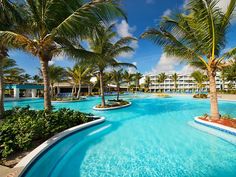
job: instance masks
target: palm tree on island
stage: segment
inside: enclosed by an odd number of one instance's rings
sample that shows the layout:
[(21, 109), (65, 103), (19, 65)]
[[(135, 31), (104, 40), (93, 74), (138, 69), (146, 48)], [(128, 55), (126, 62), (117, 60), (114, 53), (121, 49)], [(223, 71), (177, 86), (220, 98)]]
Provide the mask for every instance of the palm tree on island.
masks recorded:
[(111, 79), (114, 83), (116, 85), (117, 91), (117, 99), (115, 100), (119, 101), (120, 90), (120, 86), (123, 78), (123, 71), (122, 69), (118, 70), (115, 70), (115, 69), (109, 74), (111, 75)]
[[(100, 85), (100, 91), (102, 99), (101, 107), (105, 107), (106, 103), (105, 104), (104, 85), (104, 73), (107, 68), (112, 67), (124, 66), (127, 67), (137, 67), (132, 64), (128, 63), (122, 63), (117, 60), (117, 57), (124, 53), (132, 52), (135, 50), (127, 44), (135, 40), (137, 40), (131, 37), (124, 37), (119, 39), (115, 42), (112, 42), (114, 37), (117, 36), (117, 33), (113, 31), (113, 29), (114, 25), (107, 26), (103, 24), (103, 25), (98, 26), (93, 30), (91, 32), (88, 40), (91, 51), (89, 51), (89, 55), (91, 55), (90, 59), (85, 58), (81, 58), (81, 61), (90, 63), (96, 68), (99, 75)], [(76, 48), (74, 51), (70, 51), (72, 56), (77, 57), (77, 53)]]
[[(27, 27), (25, 32), (18, 33), (13, 31), (10, 29), (1, 29), (0, 34), (0, 41), (8, 46), (10, 46), (24, 50), (38, 57), (40, 61), (44, 84), (44, 106), (45, 110), (51, 110), (50, 81), (48, 71), (48, 64), (54, 56), (56, 56), (66, 48), (69, 46), (75, 46), (67, 39), (81, 39), (85, 37), (91, 29), (102, 21), (109, 22), (113, 20), (117, 17), (123, 17), (124, 14), (120, 8), (118, 3), (116, 3), (112, 0), (80, 1), (72, 0), (67, 0), (65, 5), (64, 1), (43, 1), (46, 3), (42, 3), (41, 0), (37, 0), (33, 1), (27, 0), (25, 6), (26, 18), (24, 23)], [(78, 44), (77, 49), (83, 51)]]
[(220, 118), (217, 95), (216, 84), (216, 72), (226, 60), (236, 55), (236, 48), (233, 48), (228, 51), (223, 53), (227, 41), (226, 37), (228, 29), (231, 23), (236, 4), (236, 0), (231, 0), (225, 12), (220, 8), (218, 6), (218, 0), (189, 0), (183, 13), (172, 13), (168, 16), (164, 16), (159, 26), (158, 27), (149, 29), (142, 34), (142, 38), (151, 40), (156, 44), (163, 47), (164, 51), (168, 56), (172, 56), (183, 59), (183, 60), (191, 63), (201, 62), (207, 73), (210, 84), (210, 96), (211, 112), (210, 119), (218, 119)]

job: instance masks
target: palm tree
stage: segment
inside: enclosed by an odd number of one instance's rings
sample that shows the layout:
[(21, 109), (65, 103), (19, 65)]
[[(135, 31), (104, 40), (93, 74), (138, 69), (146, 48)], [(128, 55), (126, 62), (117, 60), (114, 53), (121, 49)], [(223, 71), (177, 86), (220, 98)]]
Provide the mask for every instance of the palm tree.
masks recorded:
[[(94, 26), (102, 21), (109, 22), (116, 17), (124, 17), (123, 11), (119, 8), (119, 4), (112, 0), (99, 0), (93, 1), (69, 0), (65, 1), (47, 0), (33, 0), (35, 1), (27, 0), (25, 10), (27, 13), (25, 22), (28, 26), (26, 33), (17, 33), (10, 30), (8, 31), (0, 31), (0, 41), (11, 46), (22, 49), (38, 57), (40, 61), (44, 83), (44, 108), (47, 110), (51, 110), (50, 81), (48, 73), (48, 62), (52, 60), (53, 56), (58, 55), (62, 50), (69, 46), (73, 46), (69, 40), (73, 37), (81, 39), (87, 35), (90, 30), (94, 28)], [(76, 49), (84, 51), (78, 48)]]
[[(164, 83), (165, 81), (168, 77), (165, 73), (161, 73), (158, 75), (158, 79), (157, 79), (159, 83)], [(162, 93), (162, 88), (161, 91)]]
[[(74, 85), (75, 92), (76, 94), (76, 90), (77, 86), (79, 87), (76, 96), (79, 100), (80, 96), (81, 88), (82, 83), (87, 83), (90, 79), (92, 68), (91, 66), (83, 64), (77, 64), (71, 69), (72, 68), (67, 68), (67, 72), (72, 81)], [(72, 96), (73, 94), (73, 88), (72, 90)]]
[(31, 76), (29, 74), (25, 73), (25, 74), (20, 75), (20, 83), (24, 84), (29, 82), (30, 79), (31, 81)]
[(151, 80), (150, 76), (145, 76), (145, 88), (148, 89), (149, 89), (150, 83), (151, 85)]
[(171, 78), (174, 82), (175, 92), (177, 91), (178, 85), (177, 83), (178, 79), (178, 75), (179, 74), (175, 73), (171, 76)]
[(34, 83), (38, 84), (43, 82), (41, 77), (38, 75), (34, 75), (32, 78), (32, 79), (34, 82)]
[(197, 85), (197, 89), (201, 91), (202, 91), (202, 89), (204, 86), (204, 82), (207, 81), (207, 76), (203, 74), (199, 71), (194, 71), (191, 75), (192, 79), (193, 77)]
[(136, 85), (136, 93), (137, 91), (137, 90), (140, 86), (140, 79), (144, 76), (140, 73), (138, 72), (134, 74)]
[(131, 83), (134, 79), (134, 74), (130, 73), (127, 71), (125, 71), (123, 77), (123, 78), (128, 85), (127, 88), (127, 93), (129, 91), (131, 84)]
[(118, 71), (114, 69), (110, 74), (111, 76), (111, 80), (116, 84), (117, 90), (117, 102), (119, 100), (120, 86), (121, 83), (123, 78), (123, 70), (122, 69), (118, 70)]
[(18, 83), (20, 79), (19, 80), (20, 76), (24, 73), (24, 70), (18, 67), (15, 61), (16, 60), (11, 59), (7, 57), (3, 59), (3, 69), (4, 83)]
[(178, 13), (163, 17), (163, 18), (158, 28), (149, 29), (144, 33), (142, 34), (142, 38), (150, 39), (156, 44), (162, 46), (166, 55), (177, 57), (189, 62), (200, 62), (205, 66), (210, 83), (210, 92), (211, 114), (211, 119), (219, 119), (220, 117), (218, 105), (215, 75), (217, 70), (225, 60), (235, 55), (236, 53), (236, 48), (231, 49), (227, 52), (222, 52), (226, 45), (226, 36), (236, 5), (236, 0), (231, 0), (225, 12), (220, 8), (218, 6), (218, 0), (189, 0), (184, 13)]
[[(125, 37), (120, 39), (113, 43), (112, 41), (117, 34), (112, 30), (114, 26), (115, 25), (111, 25), (107, 27), (106, 25), (100, 25), (102, 26), (97, 26), (91, 33), (89, 37), (90, 54), (91, 55), (89, 60), (81, 58), (81, 61), (83, 61), (91, 63), (97, 70), (99, 74), (100, 86), (100, 91), (102, 99), (101, 107), (105, 107), (104, 85), (104, 71), (109, 67), (115, 67), (122, 66), (133, 67), (137, 67), (132, 64), (126, 63), (122, 63), (118, 62), (116, 58), (120, 56), (122, 54), (128, 52), (132, 52), (134, 49), (126, 44), (128, 44), (135, 39), (131, 37)], [(76, 58), (77, 54), (76, 49), (74, 52), (70, 51), (72, 56)]]
[[(16, 29), (14, 23), (20, 23), (22, 19), (21, 16), (19, 8), (17, 7), (15, 3), (13, 3), (9, 0), (1, 0), (0, 3), (0, 31), (5, 30), (10, 30), (15, 31)], [(8, 57), (8, 46), (3, 42), (5, 41), (0, 40), (0, 119), (4, 118), (3, 117), (4, 111), (4, 87), (3, 68), (3, 60)]]
[[(51, 91), (51, 95), (53, 98), (56, 94), (54, 86), (55, 83), (59, 83), (58, 84), (63, 81), (65, 80), (66, 74), (65, 69), (63, 67), (57, 66), (53, 64), (54, 65), (50, 65), (48, 68), (48, 74), (50, 81)], [(41, 72), (42, 74), (42, 71)]]

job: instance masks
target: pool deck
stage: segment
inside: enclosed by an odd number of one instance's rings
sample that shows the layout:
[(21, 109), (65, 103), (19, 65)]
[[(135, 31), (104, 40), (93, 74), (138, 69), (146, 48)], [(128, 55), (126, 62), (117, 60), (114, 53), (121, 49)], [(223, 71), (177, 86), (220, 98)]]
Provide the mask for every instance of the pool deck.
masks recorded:
[(0, 177), (18, 177), (21, 172), (23, 169), (24, 168), (10, 168), (0, 165)]
[[(236, 94), (218, 94), (218, 100), (231, 101), (236, 101)], [(195, 94), (176, 94), (178, 93), (174, 94), (176, 93), (171, 94), (173, 93), (169, 94), (169, 95), (176, 96), (192, 96)]]

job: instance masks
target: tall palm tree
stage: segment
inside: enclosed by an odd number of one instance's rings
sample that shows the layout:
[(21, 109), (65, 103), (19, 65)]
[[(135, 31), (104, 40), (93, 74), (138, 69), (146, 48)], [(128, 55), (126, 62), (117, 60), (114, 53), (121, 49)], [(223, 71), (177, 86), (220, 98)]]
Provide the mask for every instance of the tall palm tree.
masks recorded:
[[(55, 83), (59, 83), (58, 84), (63, 81), (64, 81), (66, 76), (66, 72), (64, 68), (59, 66), (57, 66), (53, 64), (54, 65), (50, 65), (48, 68), (48, 73), (50, 81), (51, 91), (51, 95), (53, 98), (56, 94), (54, 86)], [(42, 74), (42, 71), (41, 72)]]
[(121, 83), (123, 78), (123, 70), (122, 69), (118, 70), (118, 71), (114, 69), (110, 74), (111, 76), (111, 80), (116, 84), (117, 90), (117, 102), (119, 100), (120, 86)]
[(19, 80), (20, 76), (24, 73), (24, 70), (23, 69), (18, 67), (15, 61), (16, 60), (11, 59), (7, 57), (3, 59), (3, 69), (4, 83), (18, 83), (20, 79)]
[(17, 33), (10, 30), (8, 31), (0, 31), (0, 40), (4, 43), (24, 50), (31, 53), (39, 58), (43, 75), (44, 85), (44, 108), (47, 110), (51, 110), (50, 82), (48, 72), (48, 63), (54, 56), (59, 54), (63, 49), (69, 46), (72, 47), (71, 42), (67, 40), (73, 37), (81, 39), (88, 34), (88, 31), (101, 21), (109, 22), (116, 17), (124, 17), (123, 11), (119, 8), (119, 4), (112, 0), (90, 0), (92, 1), (74, 0), (61, 1), (55, 0), (25, 0), (26, 5), (27, 19), (25, 22), (28, 26), (26, 33)]
[(32, 79), (34, 82), (34, 83), (38, 84), (43, 82), (41, 77), (38, 75), (34, 75), (32, 78)]
[(136, 93), (137, 91), (137, 90), (140, 86), (140, 79), (144, 76), (140, 73), (138, 72), (134, 74), (136, 85)]
[(91, 75), (92, 67), (87, 64), (88, 65), (84, 64), (77, 64), (71, 69), (72, 68), (67, 68), (67, 71), (68, 75), (71, 79), (74, 85), (75, 92), (76, 92), (76, 88), (78, 85), (78, 92), (77, 90), (76, 96), (78, 99), (80, 98), (81, 86), (83, 83), (87, 83), (90, 79), (87, 79), (92, 77), (90, 77)]
[(177, 91), (178, 85), (177, 83), (178, 79), (178, 75), (179, 74), (175, 73), (171, 76), (171, 78), (174, 82), (175, 92)]
[[(14, 25), (17, 21), (17, 23), (21, 23), (22, 18), (21, 17), (20, 9), (16, 6), (17, 5), (9, 0), (1, 0), (0, 3), (0, 31), (5, 30), (9, 30), (16, 31), (16, 26)], [(0, 40), (0, 119), (4, 118), (3, 117), (4, 109), (4, 87), (3, 68), (3, 60), (8, 57), (8, 46), (3, 42), (5, 41)]]
[[(104, 85), (104, 71), (109, 67), (115, 67), (122, 66), (133, 67), (137, 68), (133, 64), (125, 63), (120, 63), (117, 59), (121, 54), (129, 52), (131, 52), (135, 49), (127, 45), (135, 39), (131, 37), (125, 37), (120, 39), (115, 42), (113, 42), (114, 37), (116, 37), (117, 33), (113, 31), (113, 29), (114, 25), (107, 26), (105, 25), (100, 25), (95, 28), (91, 33), (88, 40), (90, 49), (91, 49), (90, 54), (91, 55), (89, 60), (81, 58), (81, 61), (83, 61), (91, 63), (97, 70), (99, 74), (100, 86), (100, 91), (102, 99), (101, 107), (105, 107)], [(75, 51), (70, 51), (73, 57), (77, 57), (77, 53), (75, 49)]]
[(20, 76), (20, 83), (24, 84), (29, 82), (29, 81), (31, 78), (32, 77), (28, 74), (26, 73), (21, 75)]
[(207, 76), (203, 74), (199, 71), (194, 71), (191, 75), (192, 79), (193, 77), (197, 85), (197, 89), (201, 91), (202, 91), (202, 89), (204, 86), (204, 82), (207, 81)]
[(150, 83), (151, 85), (151, 80), (150, 76), (145, 76), (145, 88), (148, 89), (149, 89)]
[(161, 46), (164, 48), (164, 52), (168, 55), (177, 57), (189, 62), (201, 62), (205, 66), (210, 83), (210, 92), (211, 114), (211, 119), (219, 119), (220, 117), (218, 105), (215, 75), (217, 70), (224, 61), (236, 54), (236, 48), (231, 49), (227, 52), (223, 53), (227, 41), (226, 36), (228, 29), (231, 23), (231, 21), (236, 4), (236, 0), (231, 0), (225, 12), (218, 6), (218, 0), (189, 0), (186, 9), (183, 13), (173, 13), (168, 16), (164, 16), (159, 26), (160, 27), (149, 29), (144, 33), (142, 34), (142, 38), (150, 39), (156, 44)]
[[(168, 77), (165, 73), (161, 73), (158, 75), (158, 79), (157, 79), (159, 83), (164, 83), (165, 81)], [(162, 93), (162, 88), (161, 91)]]
[(127, 88), (127, 93), (129, 91), (131, 84), (131, 83), (134, 79), (134, 74), (130, 73), (127, 71), (125, 71), (123, 75), (123, 78), (128, 85)]

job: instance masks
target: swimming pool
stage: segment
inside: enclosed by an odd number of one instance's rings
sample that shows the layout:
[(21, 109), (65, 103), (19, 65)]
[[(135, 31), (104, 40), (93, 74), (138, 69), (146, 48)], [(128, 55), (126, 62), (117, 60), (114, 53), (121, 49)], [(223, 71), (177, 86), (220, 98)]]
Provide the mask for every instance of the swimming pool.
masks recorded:
[[(66, 107), (73, 109), (105, 116), (107, 121), (101, 125), (95, 126), (74, 134), (61, 141), (51, 148), (34, 163), (24, 176), (29, 177), (43, 177), (49, 176), (53, 177), (102, 176), (194, 176), (221, 176), (231, 177), (236, 176), (236, 146), (216, 137), (200, 131), (188, 125), (188, 122), (192, 120), (196, 116), (209, 112), (209, 100), (194, 100), (189, 97), (157, 98), (148, 97), (141, 98), (132, 98), (132, 105), (128, 108), (104, 112), (93, 111), (92, 107), (101, 101), (97, 98), (90, 98), (86, 101), (82, 102), (68, 103), (60, 103), (54, 104), (55, 108)], [(24, 106), (28, 104), (35, 109), (43, 108), (43, 100), (27, 100), (18, 102), (6, 102), (6, 108), (10, 108), (14, 103), (14, 106)], [(236, 102), (228, 102), (222, 101), (219, 105), (222, 114), (230, 114), (236, 116)]]

